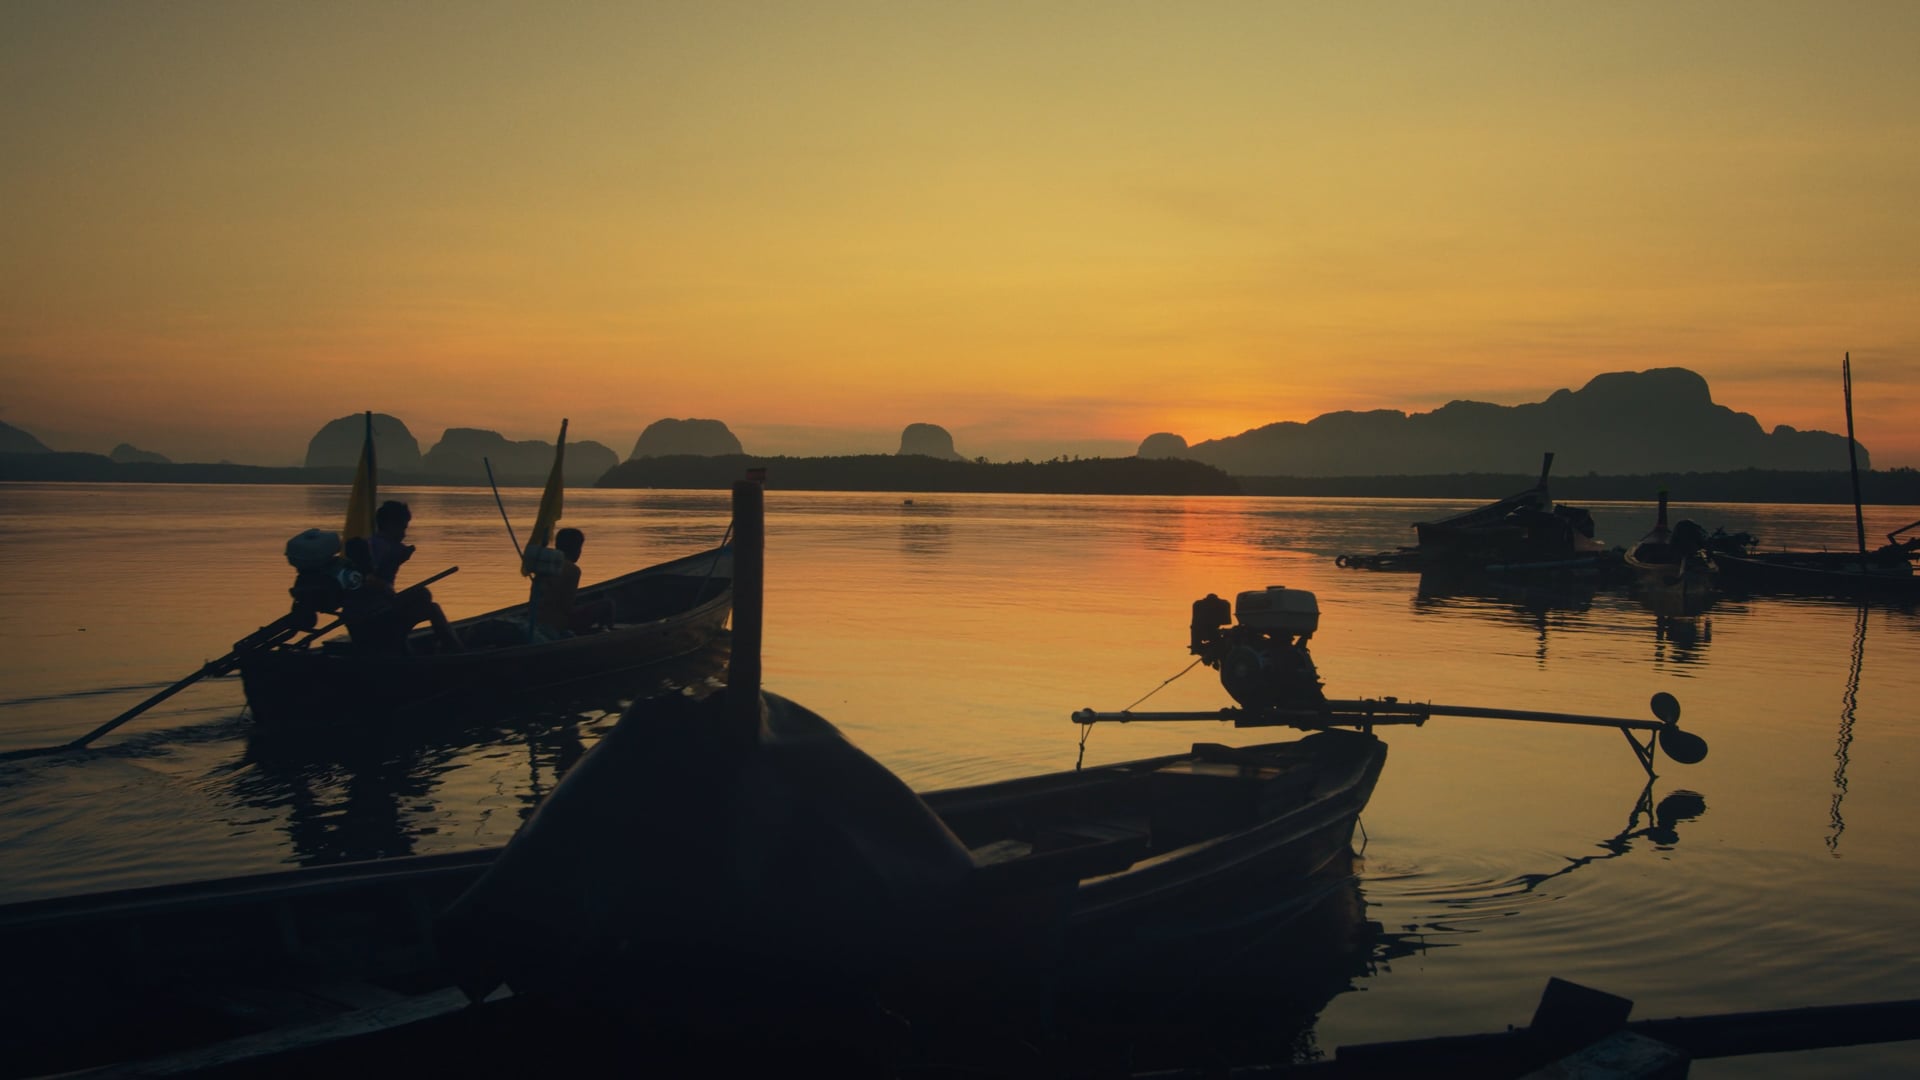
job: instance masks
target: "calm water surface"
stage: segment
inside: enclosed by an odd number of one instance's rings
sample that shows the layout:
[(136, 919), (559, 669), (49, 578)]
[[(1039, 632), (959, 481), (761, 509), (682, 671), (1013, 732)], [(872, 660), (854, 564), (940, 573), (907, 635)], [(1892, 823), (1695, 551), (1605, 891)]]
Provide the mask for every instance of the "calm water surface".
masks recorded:
[[(1920, 997), (1920, 795), (1920, 618), (1911, 607), (1724, 597), (1687, 612), (1619, 590), (1557, 592), (1453, 587), (1413, 575), (1338, 569), (1332, 556), (1411, 544), (1409, 524), (1471, 505), (1429, 501), (952, 496), (784, 492), (768, 492), (766, 685), (831, 718), (850, 738), (921, 790), (1072, 767), (1080, 750), (1074, 708), (1214, 709), (1229, 702), (1211, 671), (1187, 668), (1186, 627), (1193, 599), (1278, 583), (1316, 591), (1324, 616), (1312, 648), (1329, 693), (1643, 717), (1650, 694), (1671, 691), (1713, 752), (1698, 766), (1662, 762), (1653, 785), (1616, 732), (1456, 718), (1390, 732), (1387, 770), (1365, 815), (1361, 886), (1370, 952), (1319, 1011), (1310, 1038), (1317, 1046), (1493, 1030), (1527, 1021), (1547, 976), (1557, 975), (1634, 999), (1636, 1018)], [(510, 702), (474, 729), (404, 736), (348, 757), (278, 756), (251, 744), (237, 679), (202, 682), (100, 742), (98, 752), (0, 766), (0, 902), (332, 861), (498, 845), (633, 695), (718, 676), (712, 657), (649, 674), (645, 685)], [(309, 526), (337, 527), (345, 493), (324, 487), (0, 485), (0, 751), (69, 740), (192, 670), (285, 609), (284, 539)], [(525, 599), (500, 514), (484, 489), (384, 491), (413, 503), (416, 576), (459, 565), (434, 593), (455, 617)], [(589, 581), (713, 544), (728, 522), (725, 492), (570, 491), (567, 522), (586, 529)], [(1769, 546), (1850, 546), (1851, 508), (1676, 504), (1676, 516), (1758, 533)], [(1908, 1044), (1696, 1064), (1696, 1076), (1913, 1073), (1920, 1051)], [(1257, 736), (1209, 723), (1095, 727), (1083, 750), (1090, 764)], [(1602, 538), (1626, 545), (1651, 525), (1646, 505), (1594, 505)], [(1920, 517), (1912, 506), (1868, 509), (1870, 537)], [(505, 493), (524, 531), (538, 492)]]

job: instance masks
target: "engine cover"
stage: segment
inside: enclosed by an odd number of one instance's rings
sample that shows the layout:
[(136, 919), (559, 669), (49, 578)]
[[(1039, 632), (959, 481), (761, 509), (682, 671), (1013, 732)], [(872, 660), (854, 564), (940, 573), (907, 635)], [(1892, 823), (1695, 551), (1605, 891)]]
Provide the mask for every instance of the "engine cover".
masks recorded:
[(1308, 637), (1318, 630), (1319, 612), (1316, 595), (1309, 591), (1269, 585), (1266, 589), (1239, 592), (1235, 604), (1236, 619), (1241, 626), (1262, 631)]

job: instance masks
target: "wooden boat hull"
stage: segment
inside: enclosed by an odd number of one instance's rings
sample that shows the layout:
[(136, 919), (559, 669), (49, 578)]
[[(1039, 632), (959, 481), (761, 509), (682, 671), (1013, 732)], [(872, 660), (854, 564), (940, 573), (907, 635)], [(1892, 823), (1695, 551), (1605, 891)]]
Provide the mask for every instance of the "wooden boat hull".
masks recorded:
[(1871, 552), (1864, 560), (1858, 554), (1801, 552), (1743, 556), (1719, 555), (1715, 560), (1722, 583), (1729, 589), (1746, 592), (1849, 596), (1881, 596), (1898, 599), (1920, 599), (1920, 576), (1916, 576), (1904, 553), (1896, 557), (1876, 559)]
[[(1123, 938), (1145, 944), (1213, 934), (1222, 928), (1221, 918), (1258, 920), (1271, 891), (1301, 884), (1349, 853), (1353, 830), (1384, 765), (1385, 745), (1370, 735), (1329, 731), (1295, 741), (1240, 748), (1198, 743), (1190, 753), (977, 787), (928, 793), (923, 799), (973, 852), (1004, 841), (1059, 845), (1047, 832), (1057, 830), (1088, 859), (1100, 845), (1133, 846), (1141, 855), (1117, 870), (1089, 875), (1077, 882), (1065, 922), (1070, 946), (1110, 947)], [(1075, 824), (1031, 825), (1052, 817)]]
[[(0, 982), (0, 1078), (34, 1076), (176, 1054), (188, 1073), (233, 1059), (301, 1044), (289, 1034), (305, 1026), (348, 1021), (337, 1030), (349, 1033), (361, 1012), (401, 1006), (444, 981), (419, 975), (435, 968), (430, 916), (465, 889), (497, 853), (491, 850), (299, 869), (244, 877), (0, 906), (0, 946), (9, 954), (11, 974)], [(438, 999), (444, 1009), (465, 1004), (458, 994)], [(226, 1046), (223, 1053), (203, 1056), (209, 1046)]]
[[(396, 657), (356, 653), (349, 641), (331, 642), (317, 648), (268, 650), (242, 657), (239, 669), (256, 725), (266, 728), (305, 726), (313, 721), (336, 724), (427, 703), (551, 686), (654, 663), (705, 648), (723, 632), (732, 609), (732, 557), (724, 547), (664, 563), (581, 589), (578, 604), (606, 600), (614, 603), (615, 625), (609, 629), (550, 642), (514, 644), (455, 653), (435, 652), (431, 630), (418, 630), (408, 639), (413, 652)], [(462, 637), (483, 638), (482, 627), (509, 629), (508, 620), (525, 620), (528, 608), (523, 604), (454, 622)]]
[[(0, 906), (0, 947), (33, 979), (8, 979), (0, 1003), (11, 1021), (0, 1037), (0, 1076), (10, 1077), (170, 1055), (165, 1068), (189, 1072), (232, 1060), (302, 1053), (346, 1037), (450, 1013), (460, 1005), (445, 929), (435, 921), (500, 861), (505, 848), (292, 870), (253, 877)], [(1137, 950), (1225, 932), (1257, 916), (1271, 924), (1274, 905), (1327, 872), (1344, 881), (1352, 832), (1384, 763), (1386, 746), (1371, 735), (1324, 731), (1293, 742), (1238, 749), (1202, 743), (1194, 752), (926, 794), (923, 801), (964, 846), (973, 867), (934, 934), (921, 926), (934, 981), (945, 990), (964, 985), (1001, 1005), (1017, 989), (984, 974), (1048, 970), (1033, 992), (1053, 993), (1059, 957), (1072, 957), (1069, 974), (1105, 985)], [(728, 1009), (698, 1010), (691, 988), (665, 980), (653, 990), (702, 1023), (740, 1024)], [(804, 972), (788, 972), (778, 1008), (821, 1008), (785, 995), (807, 991)], [(585, 990), (577, 1002), (617, 1010), (632, 1001)], [(945, 980), (970, 953), (985, 981)], [(657, 883), (671, 881), (673, 868), (634, 854)], [(727, 942), (691, 942), (696, 955), (726, 955)], [(769, 910), (781, 911), (794, 895), (768, 888)], [(644, 941), (681, 927), (627, 927)], [(644, 949), (635, 976), (644, 983), (657, 971)], [(727, 966), (709, 978), (737, 979), (740, 968)]]
[(1668, 551), (1647, 551), (1648, 545), (1642, 545), (1625, 554), (1625, 567), (1632, 572), (1635, 587), (1642, 590), (1668, 592), (1698, 596), (1708, 592), (1714, 580), (1714, 568), (1691, 557), (1676, 558)]

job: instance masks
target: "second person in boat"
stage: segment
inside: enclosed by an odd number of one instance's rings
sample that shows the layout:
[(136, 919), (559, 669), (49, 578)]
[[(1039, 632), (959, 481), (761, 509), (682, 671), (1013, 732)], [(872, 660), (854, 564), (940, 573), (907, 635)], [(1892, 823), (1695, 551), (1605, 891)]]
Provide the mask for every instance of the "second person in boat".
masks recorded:
[(584, 533), (577, 528), (562, 528), (555, 534), (553, 551), (558, 555), (543, 559), (536, 568), (533, 595), (535, 634), (541, 640), (553, 640), (590, 632), (613, 621), (612, 603), (605, 599), (581, 605), (576, 601), (582, 574), (579, 564), (584, 544)]

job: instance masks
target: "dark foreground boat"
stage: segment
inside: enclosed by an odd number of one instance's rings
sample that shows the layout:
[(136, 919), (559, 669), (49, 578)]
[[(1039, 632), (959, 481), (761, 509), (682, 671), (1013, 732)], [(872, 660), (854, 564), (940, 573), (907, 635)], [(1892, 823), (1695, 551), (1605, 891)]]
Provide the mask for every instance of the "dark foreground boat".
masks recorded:
[[(188, 1072), (255, 1059), (267, 1073), (287, 1069), (287, 1054), (464, 1010), (471, 990), (505, 976), (518, 1004), (485, 1006), (515, 1018), (662, 1009), (709, 1023), (754, 1012), (816, 1012), (879, 991), (891, 1006), (939, 995), (942, 1008), (1005, 1005), (1023, 989), (1042, 997), (1056, 991), (1064, 958), (1141, 956), (1223, 928), (1221, 909), (1246, 922), (1258, 907), (1300, 897), (1315, 878), (1344, 881), (1354, 824), (1380, 773), (1386, 746), (1369, 734), (1324, 731), (1290, 742), (1240, 748), (1201, 743), (1191, 752), (915, 796), (808, 710), (768, 694), (757, 745), (729, 756), (730, 711), (723, 692), (704, 702), (669, 699), (665, 711), (635, 710), (578, 765), (509, 848), (321, 867), (219, 881), (19, 904), (0, 908), (0, 946), (8, 956), (0, 1073), (10, 1078), (142, 1060), (141, 1072)], [(731, 759), (718, 770), (687, 752)]]
[(576, 606), (609, 601), (613, 615), (606, 629), (554, 641), (528, 643), (524, 603), (458, 621), (452, 624), (470, 648), (464, 652), (440, 652), (432, 630), (423, 628), (409, 637), (407, 655), (366, 655), (349, 640), (324, 640), (314, 647), (289, 639), (274, 647), (241, 653), (237, 664), (256, 723), (263, 726), (297, 726), (305, 719), (337, 724), (343, 718), (403, 708), (438, 699), (549, 686), (649, 664), (704, 648), (723, 632), (732, 609), (733, 571), (732, 548), (722, 547), (649, 567), (579, 590)]

